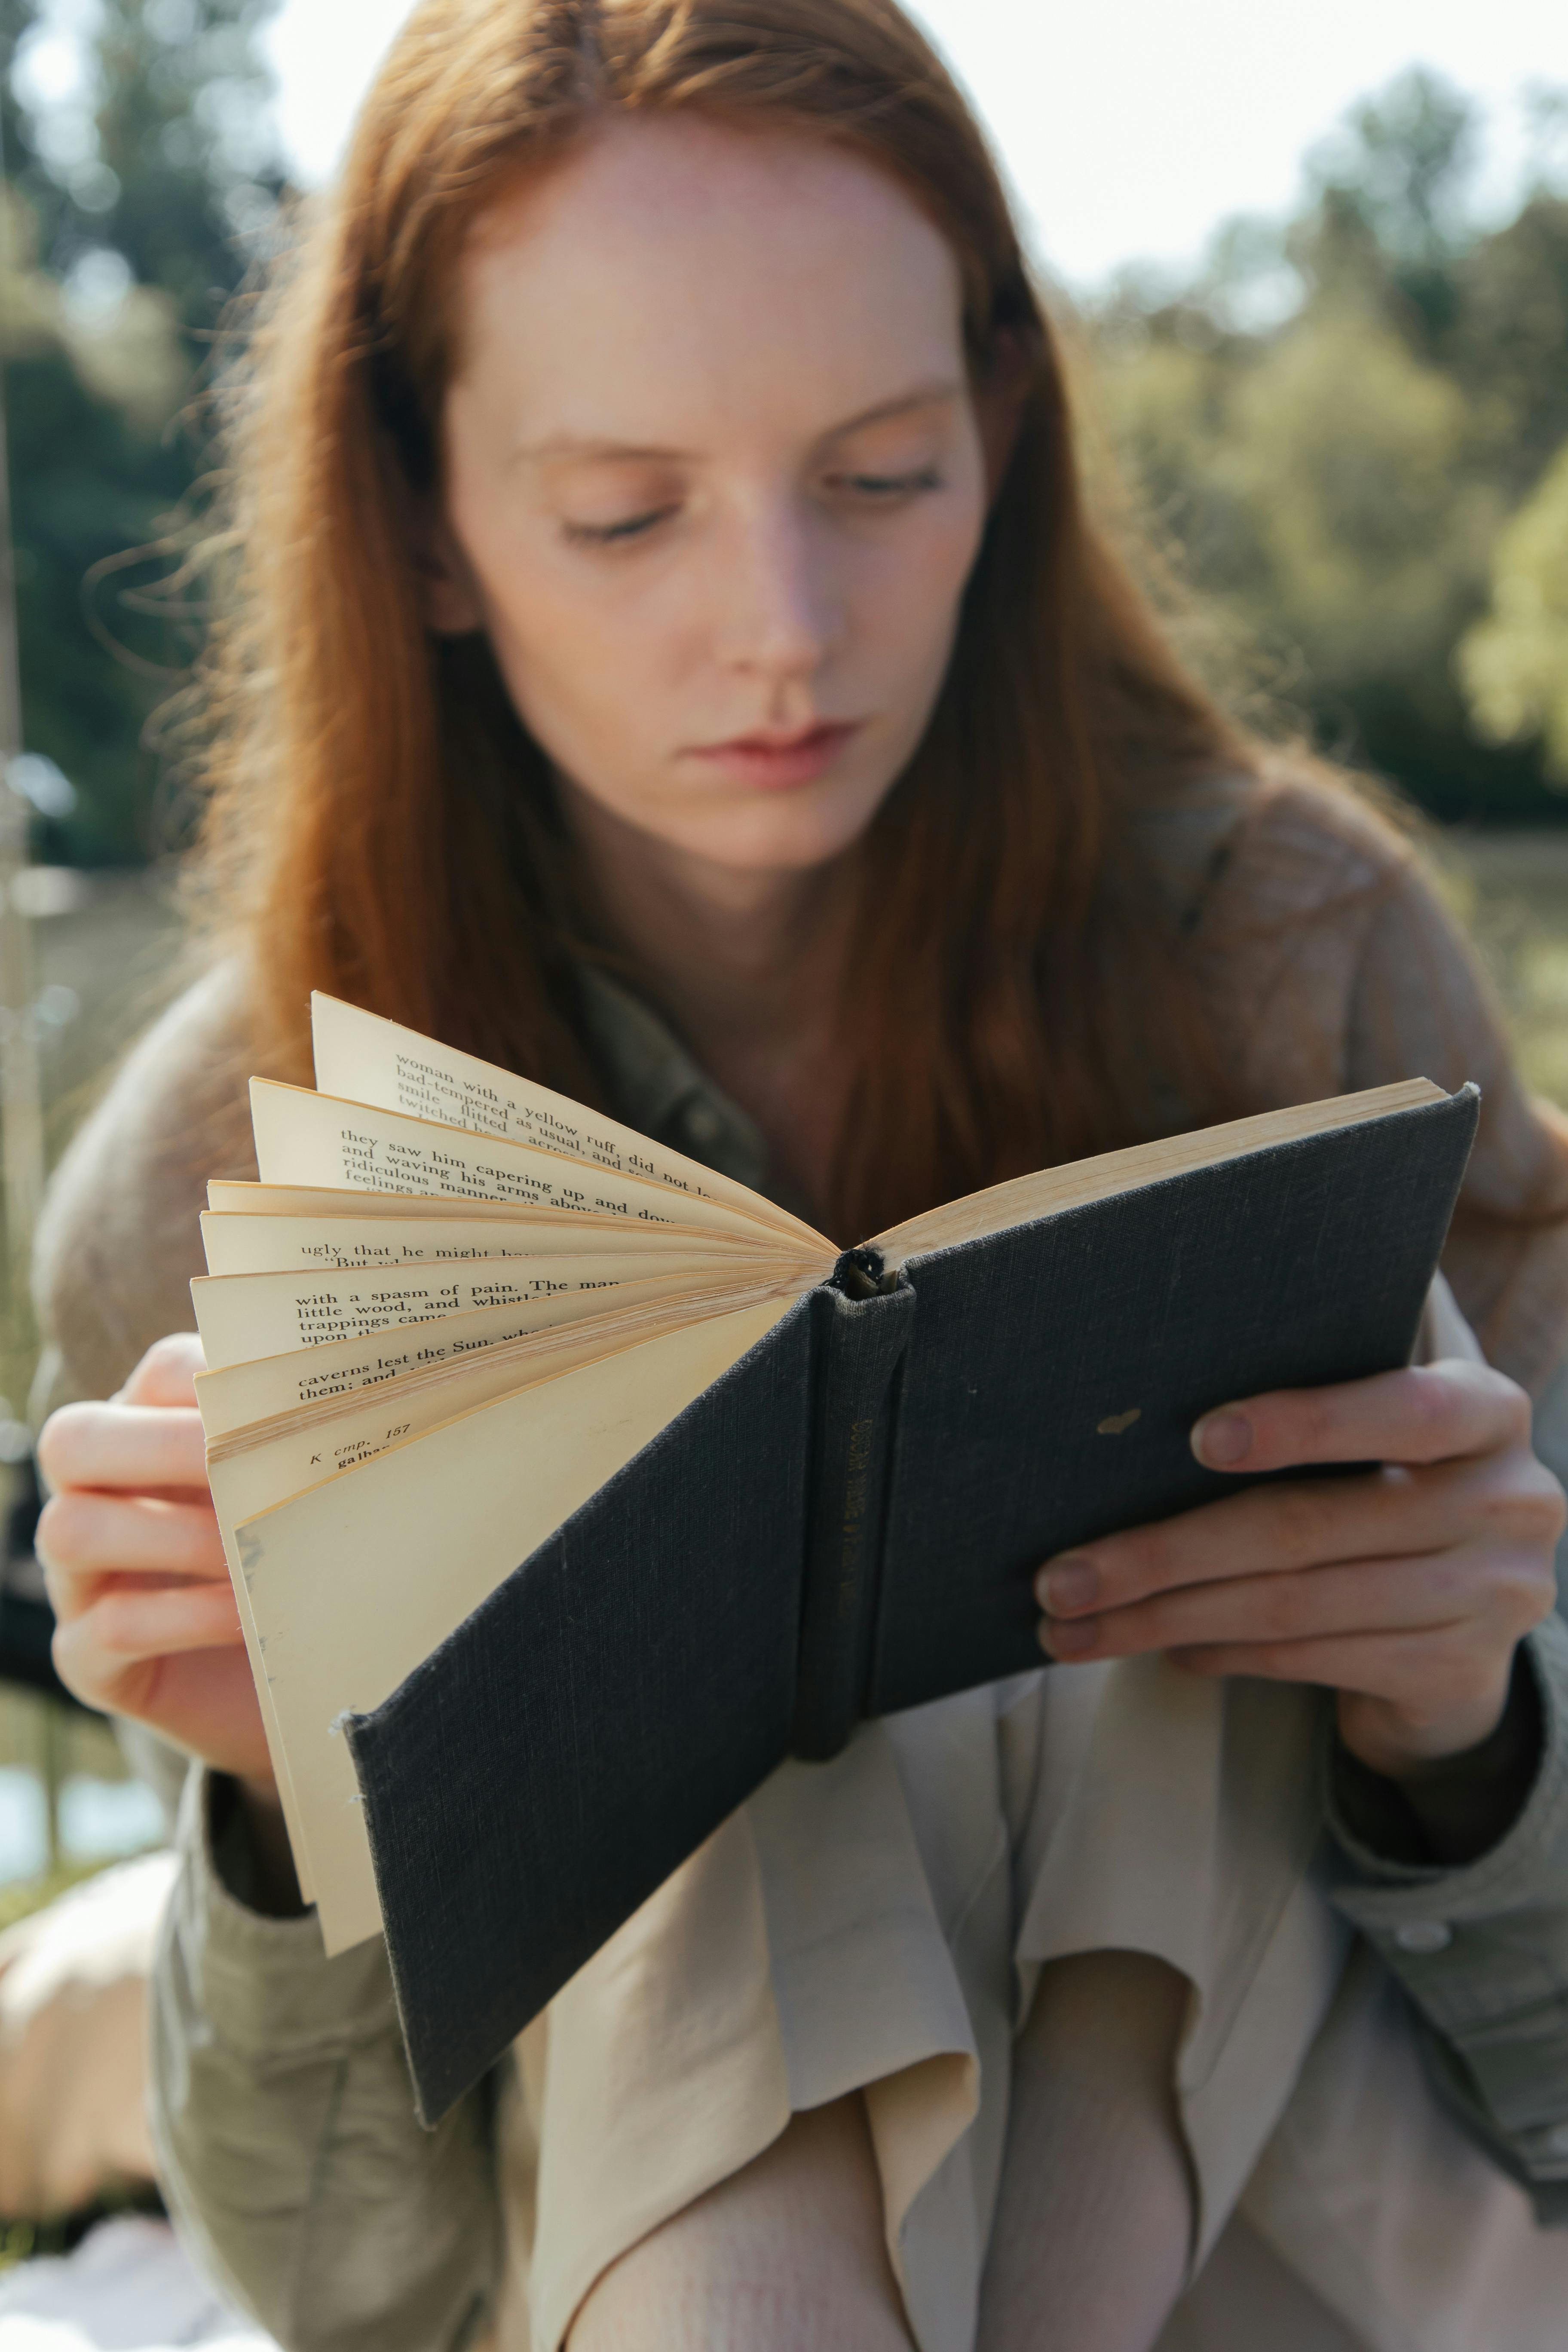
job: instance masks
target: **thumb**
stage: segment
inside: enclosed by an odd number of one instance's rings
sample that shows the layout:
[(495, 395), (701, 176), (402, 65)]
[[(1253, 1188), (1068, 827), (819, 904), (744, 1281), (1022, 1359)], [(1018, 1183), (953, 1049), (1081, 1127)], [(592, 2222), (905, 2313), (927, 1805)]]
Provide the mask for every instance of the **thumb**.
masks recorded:
[(195, 1332), (173, 1334), (155, 1341), (135, 1366), (115, 1401), (128, 1405), (181, 1407), (192, 1407), (196, 1402), (195, 1376), (207, 1369), (200, 1339)]

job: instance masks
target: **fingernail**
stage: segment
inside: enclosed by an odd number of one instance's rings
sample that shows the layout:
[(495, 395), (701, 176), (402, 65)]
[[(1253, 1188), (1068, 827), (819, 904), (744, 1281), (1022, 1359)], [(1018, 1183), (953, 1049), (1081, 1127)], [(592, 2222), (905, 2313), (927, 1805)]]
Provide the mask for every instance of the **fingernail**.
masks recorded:
[(1042, 1645), (1050, 1654), (1063, 1660), (1085, 1656), (1097, 1647), (1101, 1635), (1098, 1619), (1080, 1620), (1065, 1622), (1047, 1618), (1039, 1629)]
[(1249, 1423), (1243, 1416), (1222, 1411), (1201, 1420), (1192, 1433), (1193, 1448), (1197, 1459), (1212, 1467), (1232, 1467), (1241, 1462), (1251, 1450), (1253, 1434)]
[(1065, 1555), (1046, 1570), (1037, 1581), (1037, 1594), (1042, 1607), (1052, 1614), (1062, 1614), (1090, 1606), (1100, 1597), (1100, 1575), (1093, 1562), (1079, 1555)]

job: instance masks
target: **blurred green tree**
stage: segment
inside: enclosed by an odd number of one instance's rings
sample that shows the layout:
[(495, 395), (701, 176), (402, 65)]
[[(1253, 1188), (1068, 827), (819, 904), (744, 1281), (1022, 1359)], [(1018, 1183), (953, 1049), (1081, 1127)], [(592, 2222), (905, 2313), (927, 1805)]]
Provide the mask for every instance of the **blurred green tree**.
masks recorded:
[[(187, 460), (161, 430), (188, 374), (173, 318), (155, 296), (117, 321), (118, 332), (100, 337), (75, 326), (58, 282), (26, 264), (26, 247), (0, 278), (0, 310), (12, 467), (12, 508), (25, 744), (32, 755), (38, 854), (90, 864), (125, 862), (148, 854), (147, 813), (153, 787), (151, 758), (138, 745), (162, 682), (142, 665), (163, 649), (147, 642), (113, 650), (94, 629), (83, 593), (90, 569), (154, 538), (189, 483)], [(13, 255), (32, 217), (12, 198), (10, 227)], [(118, 639), (130, 635), (130, 617), (114, 614), (110, 625)], [(35, 763), (53, 762), (58, 777)]]
[(1478, 454), (1511, 504), (1527, 496), (1568, 435), (1568, 198), (1538, 186), (1511, 223), (1476, 243), (1453, 264), (1458, 307), (1437, 356), (1471, 404), (1478, 436)]
[(1548, 774), (1560, 789), (1568, 790), (1568, 445), (1567, 440), (1536, 489), (1500, 536), (1493, 556), (1491, 611), (1467, 635), (1460, 648), (1460, 668), (1477, 722), (1485, 733), (1502, 742), (1539, 740)]
[(268, 111), (271, 84), (256, 50), (255, 37), (278, 0), (103, 0), (97, 42), (96, 153), (89, 171), (102, 174), (92, 189), (99, 206), (82, 226), (127, 260), (138, 283), (161, 288), (174, 298), (185, 328), (200, 339), (208, 335), (244, 268), (247, 247), (272, 224), (282, 186)]
[(1549, 460), (1568, 436), (1568, 201), (1549, 184), (1546, 154), (1514, 220), (1479, 229), (1471, 208), (1479, 122), (1471, 103), (1426, 72), (1411, 72), (1358, 108), (1310, 160), (1306, 199), (1293, 220), (1229, 223), (1189, 284), (1123, 278), (1090, 314), (1091, 339), (1116, 445), (1162, 537), (1175, 542), (1189, 576), (1250, 637), (1280, 698), (1303, 714), (1322, 743), (1383, 769), (1439, 815), (1537, 819), (1568, 814), (1531, 731), (1482, 722), (1460, 682), (1456, 650), (1488, 609), (1493, 553), (1511, 511), (1532, 499)]
[(37, 0), (0, 0), (0, 110), (11, 198), (5, 266), (0, 272), (0, 341), (5, 365), (26, 739), (41, 855), (96, 865), (140, 860), (156, 847), (157, 759), (144, 745), (145, 727), (187, 649), (123, 592), (126, 551), (154, 546), (190, 489), (201, 450), (183, 419), (225, 306), (274, 220), (281, 187), (266, 113), (268, 85), (254, 39), (274, 0), (101, 0), (79, 102), (27, 107), (29, 48), (51, 29)]

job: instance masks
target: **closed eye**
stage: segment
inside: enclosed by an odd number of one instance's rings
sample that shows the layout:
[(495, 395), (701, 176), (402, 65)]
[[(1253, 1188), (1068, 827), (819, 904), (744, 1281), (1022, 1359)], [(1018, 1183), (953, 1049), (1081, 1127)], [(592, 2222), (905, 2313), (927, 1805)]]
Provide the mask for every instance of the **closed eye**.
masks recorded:
[(623, 543), (644, 536), (677, 510), (673, 506), (668, 506), (604, 525), (594, 525), (567, 521), (563, 525), (564, 536), (572, 544), (606, 546)]
[(874, 502), (888, 502), (942, 488), (942, 475), (935, 466), (903, 474), (888, 476), (856, 474), (833, 478), (833, 487), (841, 488)]
[[(898, 475), (853, 474), (829, 478), (829, 488), (873, 504), (889, 504), (942, 488), (941, 471), (933, 466)], [(599, 526), (566, 520), (563, 527), (565, 539), (576, 545), (605, 547), (626, 544), (646, 537), (678, 510), (674, 505), (668, 505)]]

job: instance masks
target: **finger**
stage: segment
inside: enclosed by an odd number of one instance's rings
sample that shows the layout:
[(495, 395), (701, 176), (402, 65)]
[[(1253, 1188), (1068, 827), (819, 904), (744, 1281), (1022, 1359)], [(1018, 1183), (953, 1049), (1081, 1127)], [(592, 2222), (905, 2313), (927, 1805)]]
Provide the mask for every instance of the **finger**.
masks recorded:
[(1157, 1592), (1257, 1574), (1283, 1574), (1336, 1563), (1440, 1551), (1476, 1538), (1551, 1550), (1563, 1528), (1563, 1497), (1555, 1478), (1527, 1449), (1411, 1470), (1400, 1465), (1338, 1478), (1289, 1481), (1250, 1487), (1163, 1522), (1106, 1538), (1050, 1562), (1036, 1580), (1037, 1598), (1048, 1615), (1066, 1619), (1121, 1608)]
[(1479, 1454), (1529, 1440), (1531, 1406), (1523, 1390), (1487, 1365), (1456, 1360), (1321, 1389), (1278, 1391), (1221, 1406), (1200, 1419), (1192, 1432), (1193, 1451), (1211, 1469), (1252, 1473), (1314, 1464), (1368, 1462), (1428, 1463)]
[(88, 1670), (99, 1678), (88, 1685), (75, 1660), (57, 1658), (65, 1680), (88, 1704), (150, 1724), (168, 1741), (253, 1785), (273, 1785), (264, 1727), (245, 1650), (236, 1643), (124, 1664), (95, 1654)]
[(176, 1333), (155, 1341), (132, 1371), (120, 1393), (120, 1401), (132, 1404), (153, 1407), (190, 1407), (195, 1403), (195, 1376), (206, 1369), (201, 1340), (196, 1333)]
[(129, 1497), (81, 1489), (69, 1489), (50, 1498), (40, 1517), (36, 1541), (58, 1613), (72, 1613), (71, 1582), (117, 1572), (152, 1573), (182, 1580), (226, 1580), (226, 1564), (217, 1521), (210, 1503), (177, 1503), (142, 1496)]
[(1163, 1522), (1126, 1530), (1057, 1558), (1037, 1578), (1037, 1597), (1045, 1612), (1058, 1617), (1079, 1616), (1125, 1607), (1153, 1593), (1251, 1574), (1285, 1573), (1322, 1563), (1432, 1549), (1447, 1529), (1439, 1499), (1411, 1493), (1409, 1474), (1401, 1472), (1249, 1488)]
[(1220, 1644), (1287, 1643), (1468, 1623), (1479, 1640), (1509, 1645), (1545, 1614), (1554, 1596), (1544, 1556), (1534, 1548), (1507, 1548), (1482, 1541), (1405, 1559), (1373, 1559), (1292, 1573), (1237, 1578), (1219, 1584), (1190, 1586), (1083, 1620), (1045, 1620), (1041, 1641), (1052, 1655), (1074, 1661)]
[(1489, 1705), (1498, 1693), (1506, 1691), (1507, 1675), (1489, 1657), (1479, 1658), (1461, 1628), (1433, 1631), (1387, 1630), (1339, 1638), (1287, 1643), (1208, 1645), (1170, 1654), (1173, 1664), (1204, 1677), (1238, 1675), (1321, 1685), (1401, 1707), (1414, 1719), (1440, 1719), (1478, 1705)]
[(105, 1688), (113, 1677), (137, 1663), (243, 1643), (243, 1633), (231, 1588), (216, 1583), (156, 1591), (130, 1589), (107, 1592), (84, 1614), (56, 1628), (55, 1656), (63, 1678), (74, 1688)]
[(193, 1408), (136, 1406), (112, 1402), (90, 1402), (64, 1406), (47, 1422), (38, 1442), (38, 1464), (50, 1487), (172, 1489), (206, 1486), (205, 1438), (199, 1413)]

